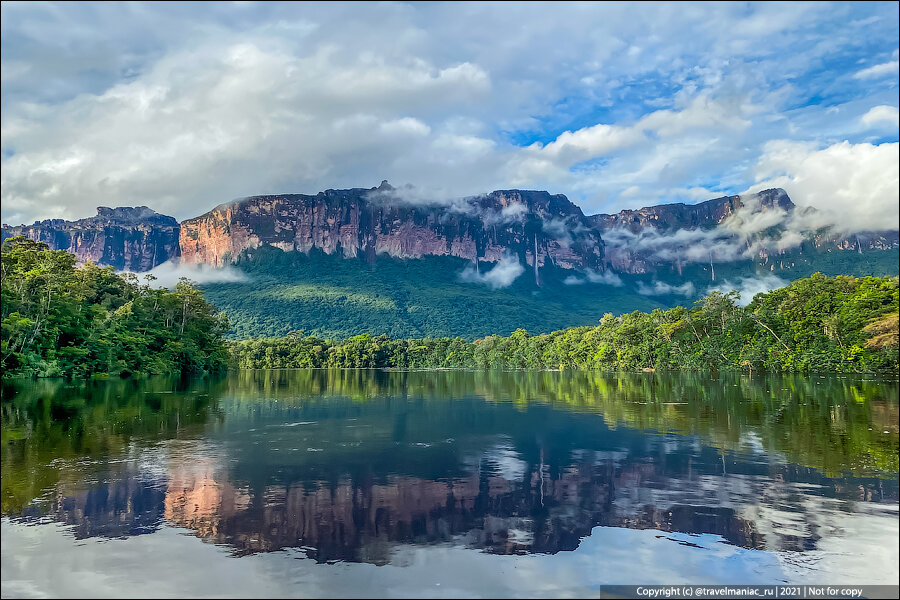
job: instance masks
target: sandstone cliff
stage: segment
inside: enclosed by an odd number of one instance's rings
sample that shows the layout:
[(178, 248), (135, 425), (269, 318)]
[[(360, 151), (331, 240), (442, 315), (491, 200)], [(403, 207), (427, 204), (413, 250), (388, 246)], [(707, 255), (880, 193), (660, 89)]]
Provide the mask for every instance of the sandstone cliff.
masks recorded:
[(580, 209), (563, 196), (540, 191), (506, 190), (447, 203), (414, 202), (384, 182), (376, 189), (327, 190), (314, 196), (299, 194), (256, 196), (220, 206), (201, 216), (182, 222), (180, 237), (182, 261), (220, 265), (235, 261), (241, 253), (267, 244), (288, 251), (306, 252), (315, 247), (329, 254), (340, 252), (344, 257), (362, 256), (372, 262), (379, 253), (401, 258), (418, 258), (426, 255), (458, 257), (473, 261), (497, 262), (506, 254), (514, 255), (535, 269), (549, 263), (563, 269), (602, 268), (603, 242)]
[(14, 227), (4, 225), (2, 229), (2, 239), (20, 235), (46, 243), (51, 249), (68, 251), (76, 256), (81, 263), (89, 261), (102, 265), (110, 265), (118, 269), (140, 272), (148, 270), (179, 255), (178, 237), (179, 225), (173, 217), (162, 215), (144, 206), (111, 208), (98, 207), (96, 216), (75, 221), (52, 219)]

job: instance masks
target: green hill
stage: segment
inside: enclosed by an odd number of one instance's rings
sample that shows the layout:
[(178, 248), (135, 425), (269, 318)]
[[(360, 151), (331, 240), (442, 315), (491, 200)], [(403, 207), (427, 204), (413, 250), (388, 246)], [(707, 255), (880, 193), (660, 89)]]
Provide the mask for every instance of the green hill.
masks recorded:
[[(672, 271), (640, 275), (618, 274), (622, 285), (592, 283), (576, 271), (541, 268), (541, 287), (527, 270), (508, 287), (497, 289), (460, 279), (460, 274), (472, 264), (459, 258), (430, 256), (419, 259), (397, 259), (381, 255), (372, 265), (361, 259), (347, 259), (313, 250), (308, 255), (264, 246), (254, 251), (252, 258), (242, 255), (234, 266), (246, 275), (246, 282), (202, 285), (206, 298), (231, 319), (231, 338), (281, 336), (298, 329), (322, 337), (343, 338), (362, 333), (385, 334), (395, 338), (457, 336), (472, 340), (492, 334), (506, 335), (521, 327), (535, 334), (575, 326), (596, 324), (606, 312), (617, 314), (690, 304), (716, 285), (774, 274), (788, 282), (818, 272), (828, 275), (897, 275), (898, 251), (826, 251), (819, 253), (789, 253), (779, 257), (774, 267), (749, 261), (715, 264), (715, 281), (708, 265), (687, 265), (680, 275)], [(693, 293), (646, 293), (687, 284), (693, 287)], [(580, 284), (572, 284), (572, 276), (578, 276)], [(493, 266), (483, 263), (482, 272)]]

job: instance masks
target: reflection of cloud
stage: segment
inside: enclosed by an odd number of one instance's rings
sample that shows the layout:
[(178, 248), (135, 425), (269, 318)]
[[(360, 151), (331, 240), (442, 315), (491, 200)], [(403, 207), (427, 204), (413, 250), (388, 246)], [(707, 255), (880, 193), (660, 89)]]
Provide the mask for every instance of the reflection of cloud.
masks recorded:
[(740, 301), (737, 303), (742, 306), (748, 305), (755, 295), (759, 293), (763, 293), (786, 286), (788, 282), (773, 274), (766, 274), (760, 277), (744, 277), (733, 283), (728, 280), (723, 281), (720, 285), (708, 288), (707, 293), (718, 291), (726, 293), (736, 289), (740, 294)]
[(157, 278), (150, 284), (154, 287), (172, 288), (177, 284), (180, 278), (185, 277), (197, 284), (218, 283), (230, 283), (247, 281), (248, 277), (239, 269), (229, 266), (219, 268), (202, 263), (198, 264), (180, 263), (175, 259), (161, 264), (147, 272), (135, 274), (143, 281), (144, 276), (149, 274)]
[(687, 282), (681, 285), (676, 286), (660, 281), (654, 281), (650, 286), (642, 282), (638, 282), (637, 287), (637, 292), (642, 295), (676, 295), (691, 296), (695, 294), (695, 288), (693, 282)]
[(528, 470), (528, 464), (520, 458), (520, 455), (513, 446), (507, 443), (501, 443), (485, 450), (485, 458), (496, 466), (497, 469), (503, 479), (510, 481), (520, 481)]
[(507, 254), (490, 270), (484, 273), (479, 272), (471, 265), (466, 267), (460, 274), (460, 280), (467, 282), (478, 283), (487, 285), (493, 289), (497, 289), (507, 287), (524, 272), (524, 268), (516, 257)]

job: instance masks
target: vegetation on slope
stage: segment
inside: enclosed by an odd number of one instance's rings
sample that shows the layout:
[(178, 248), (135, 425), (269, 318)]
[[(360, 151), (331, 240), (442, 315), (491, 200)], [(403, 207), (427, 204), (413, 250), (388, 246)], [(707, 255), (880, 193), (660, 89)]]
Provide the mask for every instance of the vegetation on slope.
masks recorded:
[(614, 315), (607, 312), (596, 326), (577, 327), (534, 336), (520, 328), (508, 336), (492, 335), (470, 343), (459, 337), (400, 339), (362, 334), (338, 342), (297, 332), (281, 338), (250, 340), (230, 343), (234, 365), (241, 368), (375, 367), (384, 368), (511, 368), (629, 370), (652, 369), (685, 370), (729, 369), (786, 372), (898, 372), (896, 321), (890, 318), (898, 309), (898, 277), (828, 277), (818, 273), (780, 289), (757, 295), (747, 307), (738, 306), (736, 293), (713, 292), (693, 306)]
[(82, 377), (100, 374), (177, 373), (198, 373), (222, 369), (227, 355), (222, 337), (229, 327), (227, 319), (205, 301), (200, 291), (184, 280), (171, 291), (139, 284), (136, 275), (117, 275), (111, 267), (100, 268), (91, 263), (76, 269), (76, 257), (68, 252), (49, 250), (46, 244), (21, 237), (6, 239), (2, 246), (2, 338), (0, 353), (4, 377), (29, 375)]
[[(708, 264), (686, 264), (680, 274), (673, 270), (650, 275), (620, 275), (621, 286), (589, 282), (584, 275), (544, 266), (540, 272), (542, 286), (537, 286), (529, 268), (506, 288), (492, 289), (483, 284), (462, 281), (460, 275), (472, 263), (454, 257), (431, 257), (404, 260), (381, 255), (371, 266), (361, 259), (348, 259), (314, 250), (308, 255), (264, 246), (239, 257), (236, 267), (246, 275), (247, 281), (201, 285), (207, 299), (227, 314), (233, 326), (228, 336), (233, 339), (282, 336), (299, 329), (319, 337), (340, 339), (363, 333), (401, 338), (459, 336), (469, 341), (493, 334), (508, 335), (520, 327), (532, 333), (547, 333), (569, 327), (596, 324), (605, 313), (645, 312), (690, 303), (711, 288), (766, 274), (775, 274), (787, 281), (808, 276), (818, 271), (828, 275), (897, 275), (898, 251), (824, 251), (818, 254), (811, 250), (780, 255), (775, 263), (764, 265), (748, 260), (714, 265), (715, 279)], [(688, 296), (674, 293), (647, 295), (638, 292), (654, 290), (657, 280), (676, 288), (690, 282), (696, 293)], [(482, 274), (493, 267), (490, 263), (481, 263)]]

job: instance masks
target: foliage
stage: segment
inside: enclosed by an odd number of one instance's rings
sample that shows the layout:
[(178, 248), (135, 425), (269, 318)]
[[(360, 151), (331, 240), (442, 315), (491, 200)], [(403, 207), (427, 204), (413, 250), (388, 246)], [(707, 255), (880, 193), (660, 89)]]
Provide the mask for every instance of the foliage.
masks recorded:
[[(246, 274), (247, 281), (202, 284), (207, 299), (228, 315), (234, 327), (228, 335), (233, 339), (282, 336), (299, 329), (323, 338), (345, 338), (358, 334), (387, 335), (393, 338), (461, 337), (469, 341), (493, 334), (508, 335), (520, 327), (533, 334), (547, 333), (568, 327), (593, 325), (607, 312), (616, 314), (673, 307), (696, 299), (675, 294), (644, 295), (638, 292), (639, 283), (652, 288), (654, 280), (676, 286), (690, 281), (699, 294), (725, 283), (772, 273), (788, 281), (820, 272), (830, 275), (897, 275), (897, 249), (860, 252), (800, 250), (789, 251), (767, 262), (747, 260), (716, 264), (714, 277), (709, 265), (686, 264), (679, 273), (672, 269), (644, 275), (620, 274), (622, 286), (593, 283), (547, 263), (540, 269), (541, 285), (537, 286), (529, 269), (507, 287), (493, 290), (481, 284), (461, 281), (460, 274), (473, 264), (461, 258), (430, 256), (419, 259), (400, 259), (378, 254), (373, 265), (362, 258), (344, 258), (339, 251), (329, 256), (315, 249), (306, 254), (265, 246), (240, 254), (234, 267)], [(481, 263), (482, 273), (493, 265)]]
[(2, 360), (3, 376), (99, 376), (107, 374), (198, 373), (221, 369), (228, 355), (222, 337), (229, 327), (227, 319), (205, 301), (201, 292), (184, 278), (173, 291), (151, 288), (151, 279), (142, 285), (133, 274), (116, 274), (112, 267), (101, 268), (91, 263), (76, 268), (74, 256), (64, 251), (51, 251), (45, 244), (20, 237), (5, 239), (2, 248)]
[(780, 289), (757, 295), (747, 307), (737, 305), (737, 293), (714, 292), (688, 308), (680, 307), (614, 315), (606, 313), (596, 326), (575, 327), (535, 336), (520, 328), (508, 336), (492, 335), (470, 342), (458, 337), (396, 339), (383, 335), (362, 334), (338, 341), (296, 331), (284, 337), (231, 342), (232, 364), (239, 368), (481, 368), (590, 369), (614, 371), (653, 370), (680, 370), (697, 371), (721, 369), (786, 372), (898, 372), (897, 345), (866, 343), (871, 331), (865, 328), (874, 320), (888, 321), (898, 308), (898, 277), (830, 277), (816, 274)]
[[(442, 372), (334, 369), (235, 371), (224, 377), (89, 380), (71, 383), (54, 380), (4, 381), (0, 417), (2, 468), (0, 513), (5, 516), (35, 514), (35, 504), (52, 511), (57, 502), (84, 492), (83, 481), (104, 482), (113, 496), (129, 486), (128, 471), (144, 448), (155, 458), (166, 440), (227, 440), (234, 460), (227, 470), (231, 481), (260, 482), (257, 492), (265, 493), (277, 478), (308, 477), (315, 481), (339, 481), (346, 471), (358, 468), (371, 479), (382, 482), (399, 469), (409, 477), (438, 478), (461, 468), (463, 456), (441, 454), (454, 445), (439, 442), (464, 435), (490, 444), (499, 437), (510, 441), (533, 466), (545, 461), (558, 473), (570, 466), (576, 449), (607, 448), (612, 436), (600, 435), (595, 419), (578, 419), (578, 415), (598, 415), (609, 429), (654, 431), (696, 437), (703, 445), (759, 460), (759, 448), (783, 461), (815, 468), (830, 477), (858, 476), (883, 478), (896, 488), (898, 461), (898, 381), (867, 376), (816, 377), (788, 374), (745, 375), (737, 373), (617, 373), (478, 370)], [(270, 440), (303, 439), (304, 447), (329, 447), (328, 452), (301, 452), (273, 461), (269, 452), (254, 443), (263, 434)], [(93, 532), (121, 516), (133, 518), (142, 508), (119, 497), (120, 514), (104, 516), (91, 523)], [(286, 424), (316, 420), (322, 428), (264, 427), (260, 423)], [(187, 454), (178, 451), (169, 467), (178, 471), (178, 460), (198, 459), (191, 443)], [(697, 469), (703, 462), (667, 460), (667, 468)], [(832, 484), (852, 495), (858, 483), (839, 479)], [(537, 455), (535, 432), (539, 429), (546, 452)], [(298, 479), (279, 479), (289, 489)], [(472, 445), (457, 446), (470, 457)], [(428, 451), (421, 442), (437, 442)], [(113, 504), (97, 503), (105, 512)], [(649, 444), (645, 451), (660, 452)]]

